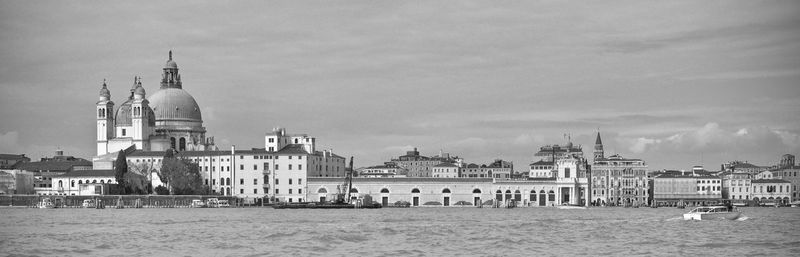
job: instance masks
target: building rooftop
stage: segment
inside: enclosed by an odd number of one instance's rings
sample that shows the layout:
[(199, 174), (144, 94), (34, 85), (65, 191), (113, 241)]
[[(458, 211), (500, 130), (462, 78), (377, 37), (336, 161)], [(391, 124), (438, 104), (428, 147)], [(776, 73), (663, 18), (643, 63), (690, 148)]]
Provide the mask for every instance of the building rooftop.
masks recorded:
[(74, 161), (49, 161), (29, 162), (21, 163), (17, 164), (14, 168), (23, 170), (39, 172), (37, 171), (52, 171), (56, 172), (61, 171), (65, 172), (70, 170), (76, 166), (80, 166), (91, 167), (93, 162), (83, 159), (79, 159)]
[(69, 172), (66, 173), (61, 175), (55, 176), (53, 177), (111, 177), (115, 176), (115, 171), (113, 170), (78, 170)]
[(758, 179), (750, 181), (753, 183), (792, 183), (790, 182), (785, 180), (779, 179)]

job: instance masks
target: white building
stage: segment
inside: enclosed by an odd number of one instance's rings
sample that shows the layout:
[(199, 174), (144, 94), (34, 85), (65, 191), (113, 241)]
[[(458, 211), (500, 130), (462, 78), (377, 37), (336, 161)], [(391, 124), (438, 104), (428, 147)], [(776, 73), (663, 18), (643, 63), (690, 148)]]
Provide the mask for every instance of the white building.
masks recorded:
[[(296, 202), (305, 200), (306, 183), (309, 177), (341, 177), (345, 175), (345, 158), (334, 154), (330, 151), (316, 151), (316, 139), (304, 134), (290, 135), (282, 128), (276, 128), (265, 136), (265, 148), (260, 148), (248, 150), (238, 150), (232, 147), (230, 151), (183, 151), (178, 154), (178, 158), (187, 158), (199, 165), (204, 184), (209, 186), (213, 192), (225, 195), (237, 196), (251, 201), (256, 198), (270, 197), (279, 201)], [(141, 166), (154, 171), (159, 171), (165, 151), (143, 151), (137, 150), (127, 156), (130, 167)], [(158, 175), (153, 175), (154, 187), (159, 184)]]
[(441, 163), (432, 167), (432, 177), (443, 178), (455, 178), (459, 177), (459, 167), (453, 164), (449, 163)]
[(780, 179), (757, 179), (752, 181), (752, 199), (759, 205), (767, 205), (786, 204), (790, 203), (791, 191), (791, 183), (788, 181)]
[(111, 95), (108, 85), (104, 82), (99, 94), (99, 100), (96, 104), (97, 148), (97, 155), (100, 156), (122, 150), (132, 146), (139, 150), (148, 151), (163, 151), (167, 149), (175, 149), (180, 151), (215, 150), (213, 138), (206, 138), (206, 130), (203, 124), (200, 108), (195, 100), (183, 87), (177, 64), (172, 59), (172, 51), (162, 71), (162, 79), (159, 90), (148, 97), (140, 80), (135, 77), (127, 99), (115, 109), (115, 104), (111, 99)]

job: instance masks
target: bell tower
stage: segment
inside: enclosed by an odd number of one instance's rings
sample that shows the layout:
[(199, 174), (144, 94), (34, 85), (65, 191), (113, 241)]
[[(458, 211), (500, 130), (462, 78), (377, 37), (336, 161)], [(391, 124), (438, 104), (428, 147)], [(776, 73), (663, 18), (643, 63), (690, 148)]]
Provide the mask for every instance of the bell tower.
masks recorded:
[(600, 159), (603, 159), (604, 157), (604, 152), (603, 145), (601, 139), (601, 137), (599, 132), (598, 130), (594, 149), (594, 162), (596, 162)]
[(111, 94), (107, 87), (106, 81), (104, 79), (102, 87), (99, 93), (99, 100), (96, 104), (97, 135), (96, 137), (97, 141), (97, 155), (102, 155), (108, 153), (108, 141), (114, 138), (114, 125), (113, 112), (114, 104), (111, 100)]
[(132, 135), (133, 142), (137, 149), (150, 150), (149, 141), (149, 137), (151, 128), (149, 122), (150, 115), (148, 101), (146, 98), (146, 93), (141, 83), (141, 78), (135, 77), (133, 93), (133, 100), (131, 106), (131, 119), (133, 128)]

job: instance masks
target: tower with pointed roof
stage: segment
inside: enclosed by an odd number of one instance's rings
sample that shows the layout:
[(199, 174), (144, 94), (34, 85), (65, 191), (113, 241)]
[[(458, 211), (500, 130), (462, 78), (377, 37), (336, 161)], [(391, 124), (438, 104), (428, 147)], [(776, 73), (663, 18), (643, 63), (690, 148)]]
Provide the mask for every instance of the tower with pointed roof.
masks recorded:
[(111, 100), (111, 94), (107, 87), (106, 81), (104, 80), (99, 93), (99, 100), (96, 104), (96, 110), (97, 132), (96, 138), (97, 142), (97, 149), (98, 155), (107, 153), (108, 140), (114, 138), (114, 129), (113, 114), (114, 104)]
[(134, 82), (135, 86), (133, 90), (133, 99), (131, 105), (132, 140), (137, 149), (150, 149), (149, 138), (153, 131), (150, 125), (152, 116), (152, 112), (150, 112), (149, 102), (146, 98), (146, 93), (141, 83), (141, 79), (137, 77)]
[(594, 148), (594, 162), (596, 162), (599, 160), (604, 158), (604, 152), (603, 145), (601, 139), (601, 137), (599, 131), (597, 133), (596, 140)]

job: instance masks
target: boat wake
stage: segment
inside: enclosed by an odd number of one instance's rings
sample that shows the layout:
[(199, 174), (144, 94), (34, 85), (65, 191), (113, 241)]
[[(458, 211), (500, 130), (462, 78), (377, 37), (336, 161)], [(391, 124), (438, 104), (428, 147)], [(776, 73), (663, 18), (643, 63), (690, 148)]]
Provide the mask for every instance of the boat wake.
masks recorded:
[(741, 215), (743, 216), (741, 216), (734, 220), (739, 221), (744, 221), (749, 219), (749, 217), (745, 216)]
[(674, 218), (669, 218), (664, 221), (677, 221), (684, 220), (683, 217), (672, 217)]

